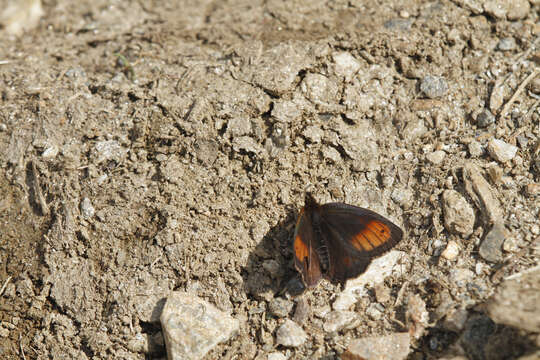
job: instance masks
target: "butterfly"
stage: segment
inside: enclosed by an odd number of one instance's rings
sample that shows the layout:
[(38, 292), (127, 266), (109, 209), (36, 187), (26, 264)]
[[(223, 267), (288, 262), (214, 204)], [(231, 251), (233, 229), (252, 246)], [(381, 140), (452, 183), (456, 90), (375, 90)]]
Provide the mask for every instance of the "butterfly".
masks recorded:
[(299, 215), (295, 229), (293, 247), (295, 267), (301, 275), (304, 284), (308, 287), (315, 287), (321, 279), (326, 279), (334, 283), (344, 284), (348, 279), (357, 277), (365, 271), (373, 258), (377, 257), (388, 251), (402, 240), (403, 234), (402, 229), (384, 217), (370, 210), (342, 203), (330, 203), (319, 205), (312, 195), (307, 192), (305, 196), (305, 204)]

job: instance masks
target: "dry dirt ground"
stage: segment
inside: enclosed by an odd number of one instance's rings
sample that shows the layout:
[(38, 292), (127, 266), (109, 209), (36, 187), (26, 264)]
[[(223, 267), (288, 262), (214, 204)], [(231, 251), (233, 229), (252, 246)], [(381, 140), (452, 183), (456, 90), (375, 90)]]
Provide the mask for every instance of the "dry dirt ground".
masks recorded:
[[(534, 350), (540, 342), (536, 332), (493, 322), (484, 304), (508, 277), (538, 265), (540, 157), (539, 128), (540, 77), (539, 0), (510, 1), (450, 0), (434, 1), (321, 1), (90, 1), (43, 0), (43, 14), (34, 27), (10, 36), (5, 18), (0, 43), (0, 357), (34, 359), (160, 359), (166, 355), (155, 307), (171, 290), (185, 290), (204, 299), (241, 321), (239, 333), (210, 351), (206, 358), (265, 359), (268, 353), (279, 352), (290, 358), (338, 359), (353, 339), (410, 331), (416, 324), (406, 313), (414, 294), (424, 303), (430, 318), (411, 339), (410, 359), (429, 359), (461, 355), (473, 359), (517, 358)], [(325, 282), (295, 298), (281, 291), (295, 274), (291, 245), (294, 222), (308, 188), (320, 202), (341, 201), (375, 210), (401, 225), (407, 234), (396, 249), (403, 252), (394, 272), (375, 288), (370, 288), (351, 305), (361, 321), (332, 332), (324, 331), (324, 311), (332, 306), (342, 288)], [(292, 319), (299, 302), (307, 312), (301, 325), (309, 338), (302, 346), (287, 348), (276, 343), (276, 329), (288, 318)], [(277, 297), (294, 306), (283, 311), (269, 309)], [(480, 254), (485, 239), (496, 244)], [(496, 221), (500, 231), (490, 231)]]

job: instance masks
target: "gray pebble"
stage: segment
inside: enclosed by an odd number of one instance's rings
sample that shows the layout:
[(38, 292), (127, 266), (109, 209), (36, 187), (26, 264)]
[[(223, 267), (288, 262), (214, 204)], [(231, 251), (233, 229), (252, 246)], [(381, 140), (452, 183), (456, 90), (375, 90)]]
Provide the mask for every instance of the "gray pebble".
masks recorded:
[(482, 128), (484, 128), (494, 123), (495, 122), (495, 118), (493, 114), (488, 110), (484, 110), (478, 114), (476, 120), (477, 125)]
[(407, 189), (401, 189), (395, 188), (397, 189), (394, 189), (391, 195), (392, 200), (399, 204), (401, 206), (405, 209), (407, 209), (411, 207), (413, 198), (413, 194), (411, 190)]
[(396, 30), (407, 31), (411, 28), (413, 21), (412, 19), (395, 18), (385, 22), (383, 26), (387, 29)]
[(512, 37), (508, 37), (500, 40), (497, 46), (498, 49), (502, 51), (507, 51), (514, 50), (516, 47), (516, 42), (514, 38)]
[(438, 77), (429, 75), (424, 77), (421, 81), (420, 85), (420, 89), (427, 97), (432, 99), (444, 96), (448, 90), (448, 85), (445, 79), (441, 77)]
[(473, 141), (468, 145), (469, 153), (471, 156), (472, 157), (478, 157), (482, 155), (484, 151), (481, 144), (480, 143), (476, 141)]
[(506, 237), (505, 232), (504, 226), (500, 224), (495, 224), (485, 237), (480, 246), (479, 251), (480, 256), (484, 259), (491, 262), (499, 262), (502, 258), (502, 245)]
[(516, 139), (520, 147), (523, 149), (527, 147), (529, 139), (526, 137), (522, 135), (518, 135)]
[(272, 315), (279, 318), (283, 318), (287, 316), (291, 311), (294, 304), (292, 301), (281, 298), (278, 297), (271, 300), (269, 304), (269, 310), (271, 314)]

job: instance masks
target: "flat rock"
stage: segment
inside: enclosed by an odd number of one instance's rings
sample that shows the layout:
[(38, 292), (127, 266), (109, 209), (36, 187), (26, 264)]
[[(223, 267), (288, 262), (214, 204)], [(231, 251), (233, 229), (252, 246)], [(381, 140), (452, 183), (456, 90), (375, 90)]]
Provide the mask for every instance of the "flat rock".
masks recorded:
[(291, 320), (287, 319), (279, 328), (276, 333), (276, 342), (278, 345), (282, 345), (286, 347), (298, 347), (302, 345), (307, 339), (307, 335), (301, 327)]
[(410, 335), (407, 333), (396, 333), (388, 335), (368, 337), (354, 340), (350, 343), (346, 351), (342, 354), (341, 359), (346, 360), (398, 360), (405, 359), (408, 355), (410, 351)]
[(206, 353), (219, 343), (227, 340), (237, 332), (239, 328), (239, 321), (229, 315), (222, 312), (209, 303), (202, 299), (184, 292), (174, 292), (168, 297), (164, 308), (160, 318), (166, 345), (169, 360), (190, 359), (200, 359), (204, 357)]
[(271, 113), (273, 117), (279, 121), (284, 122), (294, 122), (300, 118), (302, 114), (300, 107), (294, 102), (289, 100), (279, 100), (274, 102), (273, 108)]
[(479, 248), (479, 253), (482, 258), (488, 261), (493, 262), (497, 262), (502, 260), (502, 246), (506, 238), (506, 232), (504, 227), (501, 223), (496, 223), (487, 234), (483, 240)]
[(474, 229), (475, 216), (473, 208), (471, 206), (461, 194), (454, 190), (445, 190), (442, 197), (445, 227), (449, 232), (467, 237), (471, 235)]
[(540, 267), (537, 267), (513, 279), (505, 280), (498, 288), (495, 294), (488, 300), (487, 309), (489, 315), (495, 322), (504, 324), (528, 331), (540, 333)]

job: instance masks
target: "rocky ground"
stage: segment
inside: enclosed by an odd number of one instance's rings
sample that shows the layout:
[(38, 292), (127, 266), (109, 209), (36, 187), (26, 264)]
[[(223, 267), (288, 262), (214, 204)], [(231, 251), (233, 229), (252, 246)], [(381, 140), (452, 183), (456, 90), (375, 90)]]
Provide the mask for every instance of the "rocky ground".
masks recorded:
[[(0, 357), (28, 359), (162, 359), (174, 353), (176, 358), (237, 359), (377, 359), (463, 359), (534, 359), (540, 346), (540, 79), (539, 0), (345, 1), (130, 1), (0, 0), (0, 257)], [(372, 209), (394, 220), (407, 234), (393, 251), (376, 260), (366, 273), (343, 288), (326, 282), (295, 297), (284, 289), (298, 278), (292, 262), (292, 232), (307, 189), (322, 203), (336, 200)]]

